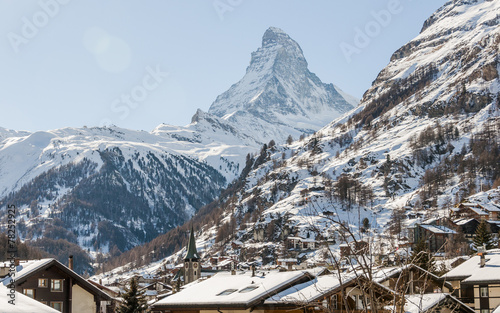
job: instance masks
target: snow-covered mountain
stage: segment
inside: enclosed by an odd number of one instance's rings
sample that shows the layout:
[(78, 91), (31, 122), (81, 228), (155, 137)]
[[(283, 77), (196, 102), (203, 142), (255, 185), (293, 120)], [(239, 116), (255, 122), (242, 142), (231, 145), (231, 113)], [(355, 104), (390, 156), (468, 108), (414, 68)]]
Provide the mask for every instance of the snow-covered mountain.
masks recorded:
[(337, 87), (332, 84), (325, 84), (314, 74), (308, 70), (307, 62), (299, 45), (280, 29), (271, 26), (265, 33), (262, 40), (262, 46), (252, 54), (251, 60), (244, 77), (227, 91), (217, 97), (208, 112), (234, 124), (239, 126), (241, 130), (262, 142), (267, 142), (272, 139), (283, 143), (289, 134), (297, 139), (302, 133), (311, 134), (331, 121), (345, 113), (357, 105), (357, 100), (349, 96), (344, 97), (344, 93)]
[[(271, 262), (278, 256), (287, 253), (283, 246), (283, 238), (290, 235), (311, 239), (320, 237), (336, 243), (330, 246), (335, 252), (344, 239), (340, 224), (348, 226), (356, 236), (361, 234), (361, 221), (366, 218), (371, 228), (366, 232), (381, 246), (389, 249), (397, 247), (396, 236), (389, 237), (390, 230), (396, 233), (394, 213), (403, 209), (417, 210), (428, 217), (447, 215), (447, 209), (478, 191), (480, 187), (484, 190), (500, 185), (500, 56), (500, 1), (480, 0), (454, 0), (446, 3), (425, 22), (420, 34), (394, 53), (388, 66), (382, 70), (357, 107), (304, 140), (263, 149), (248, 165), (239, 186), (212, 207), (221, 219), (213, 221), (204, 216), (195, 216), (191, 223), (196, 225), (199, 250), (209, 255), (224, 254), (239, 254), (241, 259)], [(312, 259), (322, 259), (325, 253), (321, 249), (301, 256)], [(162, 262), (176, 261), (181, 252)], [(164, 240), (163, 245), (168, 248), (170, 244)], [(152, 249), (146, 245), (141, 251)], [(154, 244), (160, 246), (160, 238)]]
[(150, 133), (113, 127), (97, 128), (68, 128), (30, 133), (0, 128), (0, 209), (4, 210), (10, 204), (18, 205), (18, 233), (21, 238), (35, 240), (40, 238), (63, 239), (94, 252), (125, 251), (185, 222), (201, 207), (217, 197), (221, 189), (239, 175), (245, 165), (247, 153), (258, 153), (262, 145), (273, 139), (283, 143), (289, 134), (296, 138), (303, 133), (311, 134), (354, 105), (355, 101), (332, 85), (323, 84), (314, 74), (310, 73), (300, 47), (279, 29), (271, 28), (264, 35), (262, 48), (252, 54), (252, 60), (244, 78), (215, 101), (209, 113), (198, 110), (192, 118), (192, 123), (186, 126), (160, 125)]
[(279, 28), (271, 27), (264, 34), (261, 47), (253, 53), (244, 77), (216, 99), (207, 113), (199, 109), (192, 119), (192, 123), (186, 126), (159, 125), (152, 133), (180, 142), (170, 144), (176, 151), (192, 155), (220, 170), (230, 182), (237, 177), (245, 163), (247, 153), (257, 153), (263, 144), (273, 141), (284, 144), (289, 135), (296, 139), (305, 134), (311, 134), (351, 109), (358, 104), (358, 100), (344, 92), (332, 84), (325, 84), (314, 74), (308, 70), (307, 63), (299, 45)]
[[(219, 172), (208, 165), (190, 157), (175, 152), (159, 141), (160, 137), (149, 133), (115, 128), (67, 128), (50, 131), (41, 131), (28, 134), (12, 134), (0, 143), (0, 206), (4, 209), (9, 203), (18, 206), (18, 234), (25, 239), (48, 237), (54, 239), (66, 239), (85, 248), (106, 253), (114, 246), (122, 251), (149, 240), (189, 219), (199, 207), (215, 198), (226, 183), (225, 179)], [(54, 233), (54, 226), (60, 227)]]

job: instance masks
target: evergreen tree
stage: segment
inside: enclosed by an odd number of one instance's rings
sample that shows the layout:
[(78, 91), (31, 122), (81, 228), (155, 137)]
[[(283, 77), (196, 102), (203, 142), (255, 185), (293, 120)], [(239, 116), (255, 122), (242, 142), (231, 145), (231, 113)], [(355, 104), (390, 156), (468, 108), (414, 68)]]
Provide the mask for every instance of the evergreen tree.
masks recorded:
[(478, 248), (483, 246), (484, 245), (485, 245), (487, 250), (495, 248), (492, 242), (492, 237), (491, 235), (489, 226), (486, 221), (483, 220), (477, 227), (473, 241), (473, 249), (478, 252)]
[(425, 240), (422, 239), (416, 244), (412, 250), (412, 253), (410, 257), (410, 262), (432, 273), (435, 270), (434, 261), (427, 247)]
[(362, 221), (362, 232), (364, 232), (368, 231), (368, 228), (369, 230), (371, 226), (370, 223), (369, 219), (365, 217)]
[(126, 289), (126, 293), (123, 296), (123, 301), (121, 305), (117, 309), (117, 313), (142, 313), (146, 312), (148, 308), (147, 305), (147, 301), (144, 295), (144, 291), (139, 291), (137, 282), (134, 277), (130, 282), (130, 286)]

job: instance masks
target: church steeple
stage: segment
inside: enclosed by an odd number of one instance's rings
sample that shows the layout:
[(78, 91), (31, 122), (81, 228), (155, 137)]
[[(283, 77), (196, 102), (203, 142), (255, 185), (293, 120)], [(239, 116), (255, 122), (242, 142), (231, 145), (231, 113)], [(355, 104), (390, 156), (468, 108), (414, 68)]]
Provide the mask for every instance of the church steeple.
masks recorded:
[(190, 238), (188, 244), (186, 258), (185, 256), (185, 261), (191, 260), (192, 261), (198, 261), (200, 258), (197, 252), (196, 244), (194, 235), (194, 231), (193, 226), (191, 227)]
[(193, 226), (191, 228), (190, 238), (188, 244), (187, 251), (186, 255), (184, 259), (184, 283), (187, 284), (200, 278), (201, 276), (201, 269), (200, 258), (196, 248), (196, 245)]

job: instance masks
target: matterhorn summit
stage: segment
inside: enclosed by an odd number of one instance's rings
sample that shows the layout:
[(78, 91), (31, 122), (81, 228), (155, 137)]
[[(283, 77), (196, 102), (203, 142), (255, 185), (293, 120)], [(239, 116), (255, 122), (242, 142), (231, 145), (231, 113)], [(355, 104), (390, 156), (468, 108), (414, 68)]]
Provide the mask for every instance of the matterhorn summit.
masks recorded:
[(209, 109), (209, 113), (240, 126), (246, 134), (251, 136), (262, 142), (274, 139), (280, 142), (284, 141), (289, 134), (296, 138), (303, 133), (310, 134), (351, 109), (358, 103), (355, 99), (346, 95), (337, 87), (332, 84), (325, 84), (314, 74), (309, 71), (307, 62), (299, 45), (279, 28), (271, 27), (264, 34), (261, 47), (251, 55), (251, 60), (244, 77), (216, 99)]

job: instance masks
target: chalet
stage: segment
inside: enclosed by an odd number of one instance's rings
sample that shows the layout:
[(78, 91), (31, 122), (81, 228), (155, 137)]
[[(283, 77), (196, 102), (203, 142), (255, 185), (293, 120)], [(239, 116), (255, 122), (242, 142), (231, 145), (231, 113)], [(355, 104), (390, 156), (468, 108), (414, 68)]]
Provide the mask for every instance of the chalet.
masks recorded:
[[(81, 313), (112, 312), (114, 303), (113, 298), (79, 275), (72, 270), (72, 258), (70, 258), (69, 268), (56, 260), (50, 258), (48, 259), (22, 261), (17, 268), (17, 272), (15, 277), (14, 283), (16, 291), (36, 300), (53, 308), (60, 312), (71, 313)], [(10, 277), (4, 278), (4, 284), (6, 284)]]
[(392, 291), (375, 282), (370, 282), (362, 276), (358, 276), (351, 274), (344, 274), (340, 276), (333, 274), (327, 275), (320, 275), (306, 282), (292, 286), (281, 292), (275, 295), (270, 296), (264, 303), (263, 308), (268, 311), (283, 311), (287, 310), (295, 312), (305, 312), (304, 308), (309, 312), (325, 311), (328, 312), (343, 312), (353, 310), (371, 312), (373, 303), (367, 306), (368, 301), (365, 297), (369, 288), (379, 303), (378, 312), (385, 312), (382, 308), (381, 304), (389, 302), (394, 299), (395, 295)]
[[(453, 296), (445, 293), (430, 293), (426, 294), (420, 294), (406, 295), (404, 305), (404, 312), (434, 313), (438, 312), (447, 313), (474, 313), (474, 310)], [(394, 309), (394, 306), (391, 308)]]
[(223, 259), (219, 259), (219, 260), (216, 266), (215, 265), (216, 270), (221, 271), (227, 271), (236, 269), (238, 266), (238, 262), (235, 260), (231, 258), (221, 258)]
[(491, 203), (485, 203), (481, 204), (477, 203), (465, 202), (459, 204), (454, 208), (452, 208), (450, 213), (451, 217), (455, 219), (460, 218), (474, 218), (480, 221), (483, 220), (489, 220), (498, 221), (499, 219), (500, 208), (497, 204)]
[(278, 293), (288, 288), (293, 285), (309, 281), (313, 278), (310, 273), (303, 271), (272, 272), (268, 271), (264, 272), (256, 272), (253, 271), (244, 273), (235, 273), (219, 272), (210, 278), (191, 285), (177, 293), (163, 299), (154, 304), (151, 308), (152, 312), (164, 312), (175, 313), (188, 311), (192, 313), (197, 312), (217, 313), (219, 311), (230, 311), (234, 313), (241, 313), (260, 309), (264, 300), (270, 296)]
[(0, 312), (19, 313), (58, 313), (58, 311), (27, 296), (15, 290), (11, 293), (11, 289), (6, 286), (2, 283), (0, 283), (0, 302), (2, 306)]
[(458, 226), (460, 230), (465, 236), (465, 237), (469, 239), (473, 237), (480, 222), (476, 219), (474, 218), (458, 218), (460, 219), (453, 220), (453, 223)]
[(288, 270), (292, 270), (294, 266), (296, 266), (298, 263), (297, 259), (293, 258), (281, 258), (277, 260), (277, 265), (282, 267)]
[(434, 225), (424, 224), (417, 224), (414, 229), (413, 242), (415, 244), (423, 240), (426, 242), (428, 250), (433, 253), (443, 250), (445, 243), (449, 240), (453, 240), (454, 236), (456, 235), (456, 231), (445, 226)]
[(442, 276), (442, 279), (450, 282), (457, 291), (460, 300), (474, 309), (476, 313), (489, 313), (500, 307), (500, 249), (495, 249), (485, 252), (479, 253)]
[(368, 253), (369, 246), (368, 242), (360, 240), (358, 241), (353, 241), (347, 244), (343, 244), (339, 245), (340, 249), (340, 254), (342, 258), (344, 257), (348, 257), (358, 255), (362, 255)]
[(148, 300), (153, 300), (157, 298), (157, 297), (167, 293), (172, 292), (172, 288), (171, 286), (157, 281), (158, 282), (151, 283), (139, 289), (140, 292), (144, 291), (145, 295)]
[(386, 267), (375, 270), (372, 277), (374, 281), (392, 290), (406, 294), (417, 294), (441, 292), (449, 293), (453, 293), (454, 291), (452, 284), (448, 282), (444, 282), (437, 276), (429, 272), (414, 264), (409, 264), (404, 266)]
[(302, 250), (313, 250), (317, 249), (318, 242), (314, 239), (304, 238), (296, 236), (288, 236), (285, 241), (285, 245), (287, 249)]

